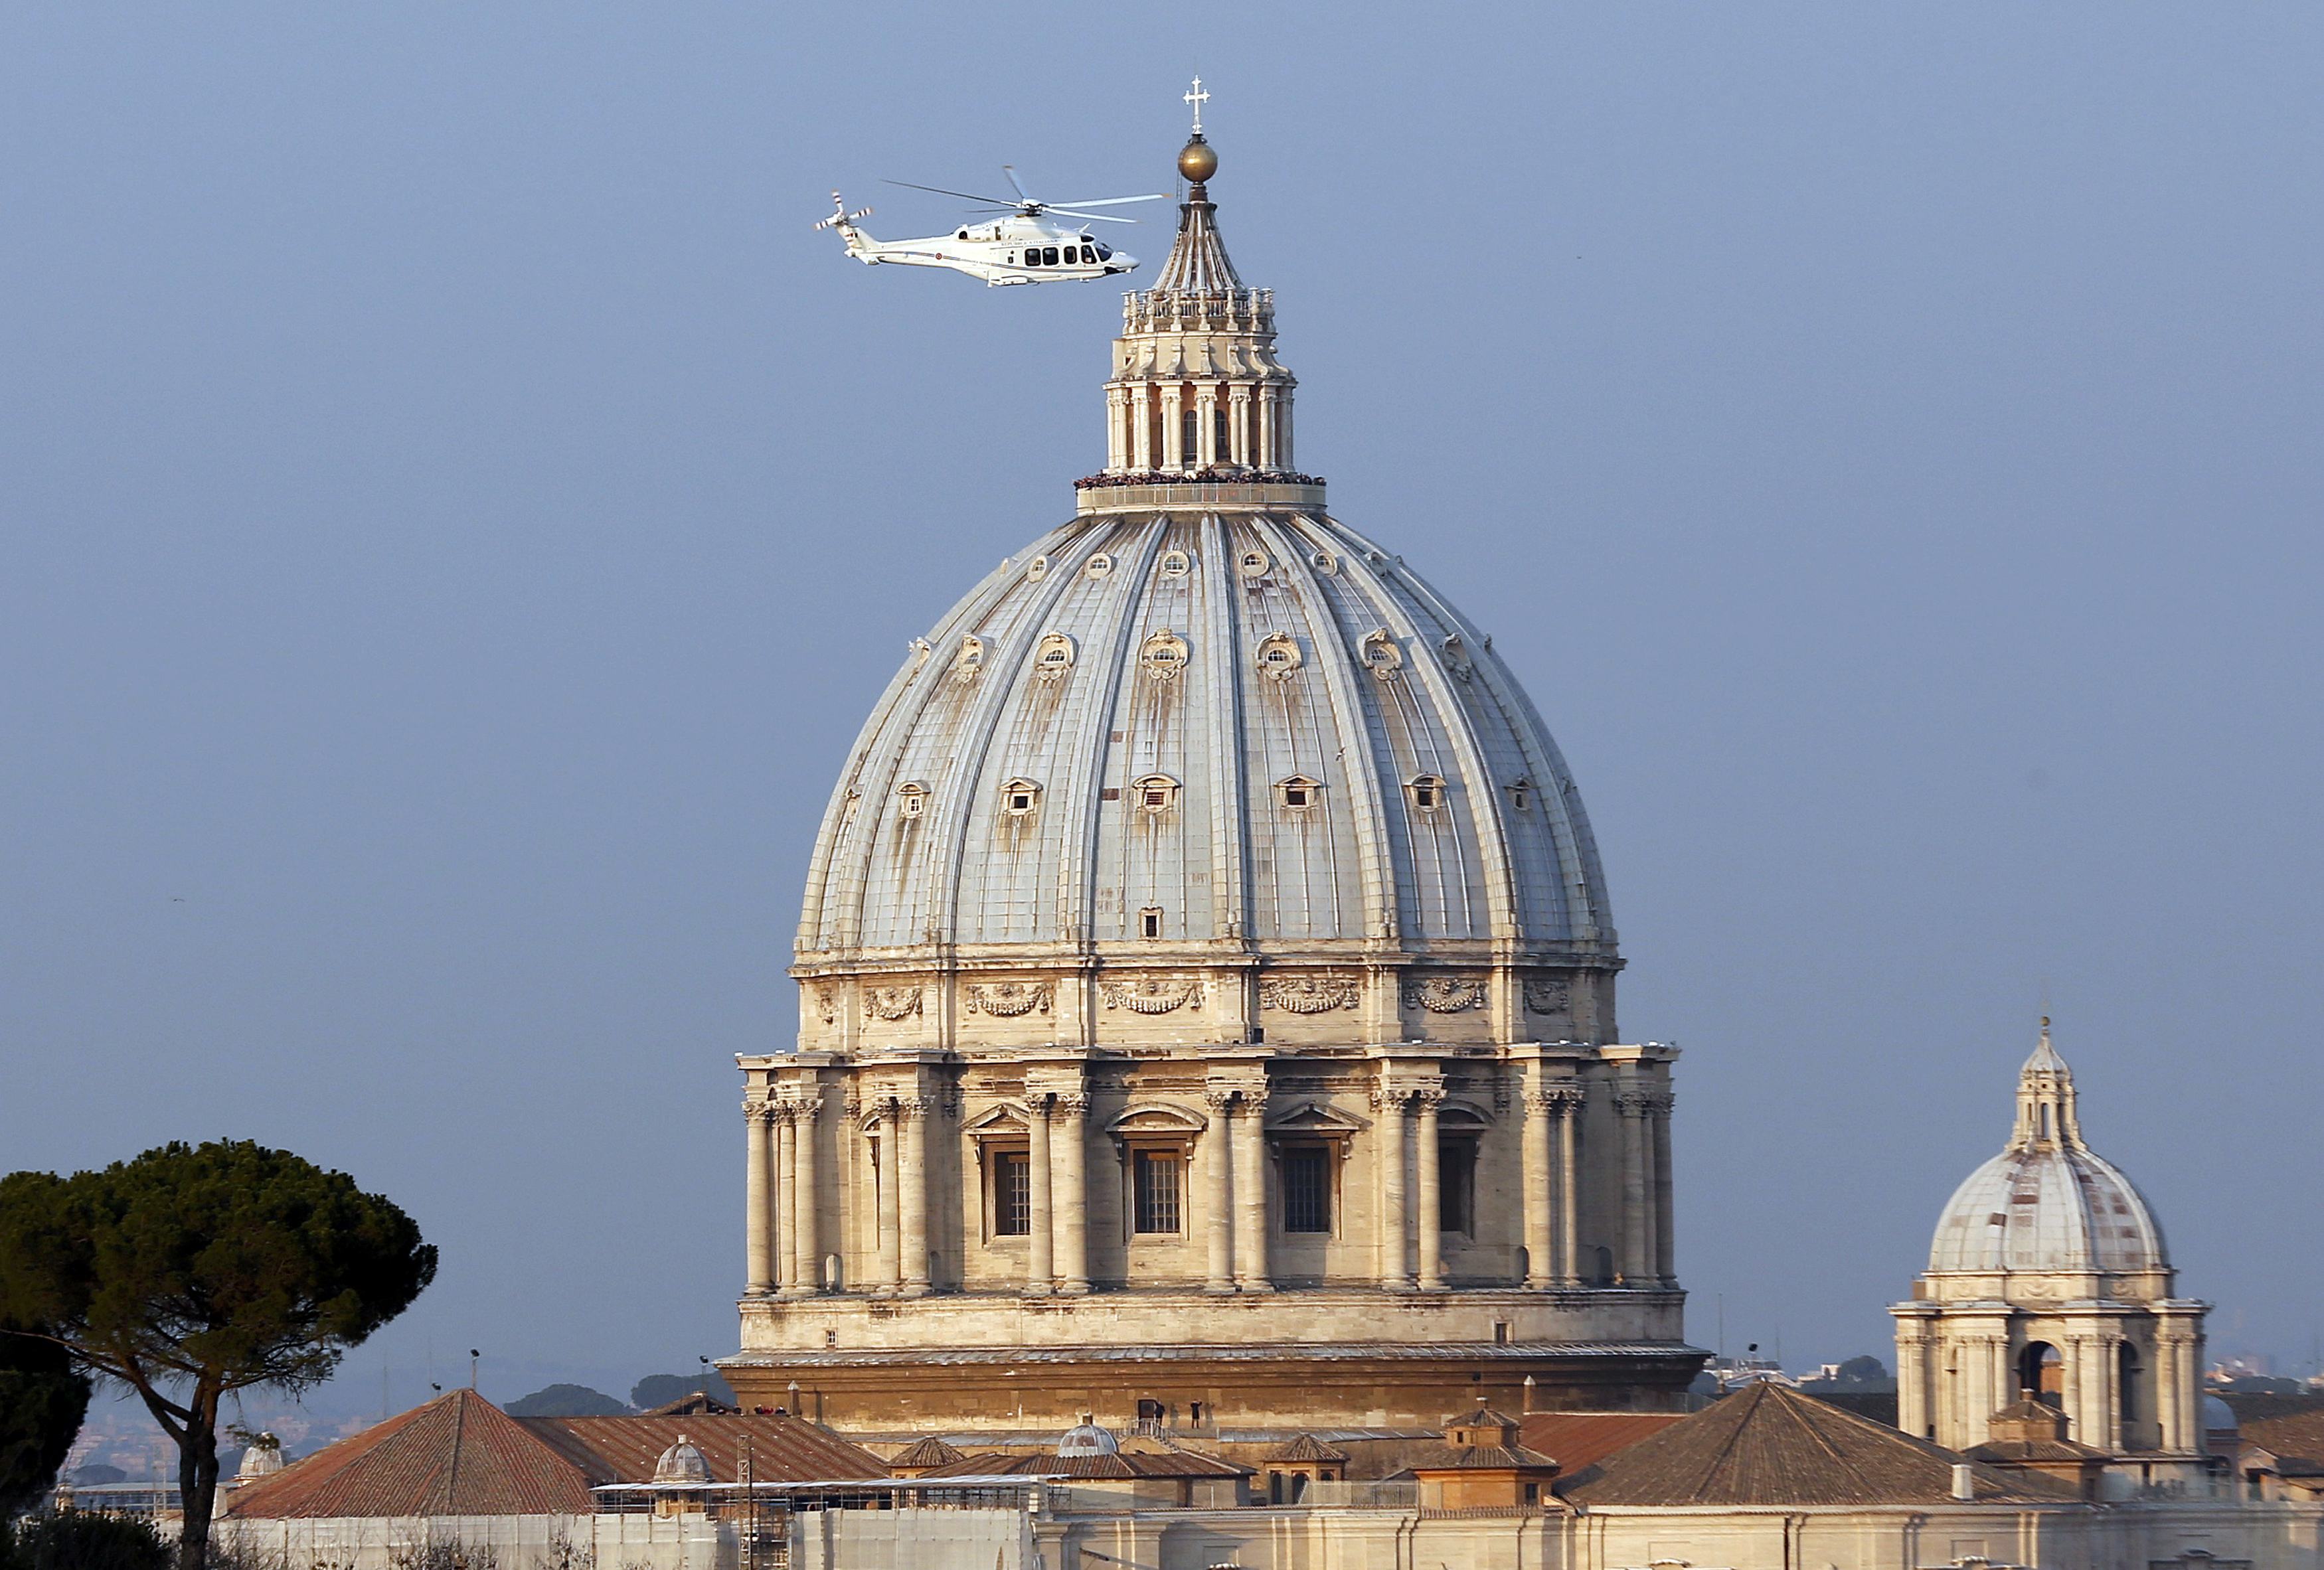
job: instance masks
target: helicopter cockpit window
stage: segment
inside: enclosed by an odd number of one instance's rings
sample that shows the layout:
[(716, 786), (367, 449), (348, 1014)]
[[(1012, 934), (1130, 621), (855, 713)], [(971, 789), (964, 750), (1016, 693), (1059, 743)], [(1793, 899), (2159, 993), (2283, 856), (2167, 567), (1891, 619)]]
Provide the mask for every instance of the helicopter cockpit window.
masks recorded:
[(1081, 260), (1084, 264), (1093, 264), (1097, 260), (1093, 247), (1088, 244), (1084, 244), (1080, 247)]
[(1102, 242), (1098, 242), (1095, 248), (1099, 261), (1110, 260), (1112, 253), (1111, 247)]

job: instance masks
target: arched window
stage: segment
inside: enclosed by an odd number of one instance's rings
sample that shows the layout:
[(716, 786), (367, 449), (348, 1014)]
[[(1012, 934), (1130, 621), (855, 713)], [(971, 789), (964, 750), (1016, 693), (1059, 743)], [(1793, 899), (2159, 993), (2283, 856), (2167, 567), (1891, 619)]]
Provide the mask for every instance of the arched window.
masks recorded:
[(928, 786), (919, 781), (909, 781), (899, 786), (897, 791), (899, 814), (906, 819), (917, 819), (924, 815), (929, 794)]
[(1414, 809), (1424, 813), (1433, 813), (1443, 806), (1446, 792), (1445, 783), (1443, 777), (1424, 774), (1412, 777), (1407, 785)]
[(2144, 1423), (2144, 1370), (2136, 1348), (2126, 1341), (2118, 1349), (2118, 1405), (2122, 1429), (2117, 1441), (2123, 1450), (2142, 1448), (2135, 1437)]
[(2018, 1388), (2021, 1393), (2054, 1407), (2062, 1406), (2063, 1375), (2062, 1358), (2055, 1346), (2044, 1342), (2032, 1342), (2022, 1350), (2017, 1359)]

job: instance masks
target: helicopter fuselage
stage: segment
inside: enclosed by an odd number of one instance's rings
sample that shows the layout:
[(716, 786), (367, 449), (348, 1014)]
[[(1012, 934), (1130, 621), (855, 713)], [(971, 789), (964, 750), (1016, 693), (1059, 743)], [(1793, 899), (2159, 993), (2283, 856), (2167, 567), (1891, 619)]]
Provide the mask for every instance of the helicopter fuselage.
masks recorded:
[(962, 226), (949, 234), (898, 241), (880, 241), (847, 219), (835, 223), (851, 256), (869, 265), (887, 264), (950, 268), (983, 280), (990, 286), (1093, 280), (1126, 273), (1139, 266), (1137, 259), (1107, 245), (1086, 232), (1035, 218), (1014, 216)]

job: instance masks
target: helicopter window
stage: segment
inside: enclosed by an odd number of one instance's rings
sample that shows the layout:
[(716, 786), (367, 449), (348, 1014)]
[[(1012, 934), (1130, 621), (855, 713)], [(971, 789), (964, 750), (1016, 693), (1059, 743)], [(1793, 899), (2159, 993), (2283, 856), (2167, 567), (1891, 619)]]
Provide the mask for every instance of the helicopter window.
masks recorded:
[(1038, 247), (1028, 247), (1025, 252), (1025, 266), (1035, 267), (1041, 265), (1041, 254)]
[(1109, 260), (1112, 253), (1111, 247), (1102, 242), (1098, 242), (1095, 248), (1099, 261)]
[(1057, 264), (1058, 259), (1057, 248), (1052, 246), (1043, 247), (1043, 265), (1053, 265)]
[(1082, 262), (1086, 264), (1093, 264), (1096, 262), (1097, 259), (1093, 246), (1087, 244), (1083, 244), (1080, 249)]
[(965, 241), (969, 238), (968, 231), (964, 228), (957, 232), (956, 238)]

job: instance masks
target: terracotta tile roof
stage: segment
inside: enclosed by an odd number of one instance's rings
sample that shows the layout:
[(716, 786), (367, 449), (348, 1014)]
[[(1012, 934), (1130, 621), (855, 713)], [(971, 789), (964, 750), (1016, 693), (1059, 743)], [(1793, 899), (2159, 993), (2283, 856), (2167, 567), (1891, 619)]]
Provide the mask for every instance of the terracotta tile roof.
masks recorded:
[(650, 1482), (659, 1458), (682, 1434), (704, 1453), (714, 1483), (737, 1482), (747, 1438), (755, 1482), (847, 1481), (887, 1478), (889, 1468), (875, 1456), (803, 1418), (772, 1415), (698, 1414), (683, 1417), (643, 1416), (512, 1419), (576, 1466), (590, 1483)]
[(595, 1509), (583, 1471), (493, 1405), (471, 1391), (456, 1390), (329, 1446), (234, 1493), (228, 1513), (240, 1518), (345, 1518), (456, 1515), (588, 1514)]
[(2244, 1415), (2246, 1409), (2240, 1400), (2236, 1405), (2239, 1419), (2239, 1439), (2243, 1444), (2255, 1446), (2276, 1456), (2281, 1475), (2309, 1476), (2324, 1472), (2324, 1402), (2294, 1405), (2303, 1398), (2276, 1398), (2281, 1404), (2258, 1409), (2271, 1415)]
[(1525, 1446), (1554, 1456), (1569, 1475), (1580, 1473), (1609, 1455), (1664, 1429), (1682, 1418), (1677, 1413), (1530, 1413), (1520, 1419), (1520, 1430)]
[[(1967, 1458), (1777, 1384), (1755, 1383), (1609, 1456), (1566, 1488), (1567, 1497), (1588, 1505), (1861, 1505), (1944, 1503), (1951, 1500), (1952, 1466)], [(2012, 1503), (2069, 1502), (2074, 1491), (2049, 1480), (1973, 1464), (1978, 1499)]]
[(890, 1469), (925, 1468), (945, 1465), (964, 1459), (964, 1453), (940, 1438), (931, 1436), (920, 1439), (889, 1459)]
[(1560, 1464), (1550, 1456), (1525, 1446), (1437, 1445), (1422, 1452), (1410, 1462), (1408, 1469), (1415, 1474), (1432, 1471), (1526, 1470), (1556, 1470)]
[(1266, 1453), (1262, 1459), (1270, 1463), (1327, 1463), (1346, 1464), (1350, 1459), (1349, 1455), (1324, 1443), (1312, 1434), (1304, 1433)]
[(923, 1474), (931, 1481), (949, 1476), (1020, 1475), (1074, 1479), (1203, 1478), (1233, 1478), (1249, 1474), (1253, 1469), (1231, 1461), (1179, 1451), (1149, 1454), (1119, 1453), (1086, 1456), (1060, 1457), (1053, 1453), (1012, 1455), (994, 1453), (971, 1455)]

